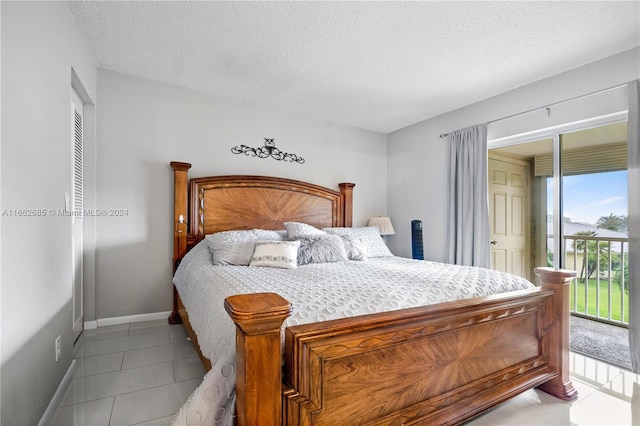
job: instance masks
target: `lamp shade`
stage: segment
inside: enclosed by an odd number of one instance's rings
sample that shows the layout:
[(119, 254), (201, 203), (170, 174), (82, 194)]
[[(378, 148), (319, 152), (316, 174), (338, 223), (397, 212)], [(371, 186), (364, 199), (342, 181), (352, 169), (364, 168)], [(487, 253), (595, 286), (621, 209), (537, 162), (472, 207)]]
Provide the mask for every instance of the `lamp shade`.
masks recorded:
[(377, 217), (372, 217), (369, 219), (368, 226), (375, 226), (379, 228), (381, 235), (394, 235), (395, 231), (389, 217), (383, 217), (379, 216)]

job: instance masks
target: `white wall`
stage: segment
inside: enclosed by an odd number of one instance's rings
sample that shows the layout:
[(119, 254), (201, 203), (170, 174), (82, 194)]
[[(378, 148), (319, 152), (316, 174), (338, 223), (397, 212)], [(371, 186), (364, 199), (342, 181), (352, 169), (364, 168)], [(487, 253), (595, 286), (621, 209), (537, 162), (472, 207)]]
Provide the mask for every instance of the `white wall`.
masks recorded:
[[(173, 177), (169, 161), (192, 162), (191, 177), (225, 174), (270, 175), (308, 181), (335, 189), (340, 182), (354, 182), (354, 225), (365, 225), (371, 215), (386, 214), (386, 135), (235, 102), (205, 93), (103, 70), (98, 70), (98, 157), (97, 180), (98, 207), (105, 209), (128, 209), (128, 216), (97, 218), (96, 287), (96, 319), (171, 310), (172, 291), (171, 276), (173, 217)], [(264, 145), (264, 137), (274, 138), (278, 149), (299, 155), (307, 161), (303, 164), (256, 158), (233, 154), (230, 148), (241, 144), (256, 147)]]
[[(423, 220), (423, 231), (425, 259), (443, 261), (446, 257), (447, 204), (448, 200), (447, 185), (448, 163), (446, 145), (440, 134), (496, 119), (622, 84), (640, 77), (640, 49), (636, 48), (561, 74), (522, 87), (434, 118), (404, 128), (388, 135), (388, 213), (393, 221), (397, 234), (388, 238), (389, 245), (394, 254), (411, 257), (410, 221), (414, 219)], [(501, 137), (595, 116), (606, 113), (619, 111), (625, 101), (618, 92), (603, 96), (579, 100), (551, 108), (551, 118), (543, 111), (489, 125), (489, 139)]]
[[(1, 242), (2, 263), (1, 280), (2, 301), (1, 318), (1, 403), (2, 425), (37, 424), (72, 359), (71, 262), (70, 218), (52, 215), (17, 217), (10, 214), (13, 209), (63, 209), (65, 191), (71, 190), (71, 89), (73, 68), (86, 89), (87, 94), (95, 99), (96, 87), (96, 68), (66, 2), (3, 2), (1, 6), (2, 71), (1, 190), (2, 227)], [(58, 334), (62, 336), (62, 359), (55, 363), (54, 341)]]

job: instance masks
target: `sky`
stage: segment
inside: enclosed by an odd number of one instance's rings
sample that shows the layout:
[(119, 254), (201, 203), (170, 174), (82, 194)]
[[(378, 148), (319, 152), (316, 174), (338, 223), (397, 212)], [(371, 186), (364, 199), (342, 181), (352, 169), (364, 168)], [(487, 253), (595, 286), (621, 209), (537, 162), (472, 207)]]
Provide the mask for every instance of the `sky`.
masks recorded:
[[(563, 216), (570, 218), (572, 222), (586, 223), (595, 225), (599, 218), (612, 214), (627, 216), (628, 197), (627, 188), (627, 171), (611, 172), (565, 176), (563, 181), (564, 203), (564, 211)], [(552, 214), (553, 210), (553, 179), (547, 179), (548, 189), (548, 213)]]

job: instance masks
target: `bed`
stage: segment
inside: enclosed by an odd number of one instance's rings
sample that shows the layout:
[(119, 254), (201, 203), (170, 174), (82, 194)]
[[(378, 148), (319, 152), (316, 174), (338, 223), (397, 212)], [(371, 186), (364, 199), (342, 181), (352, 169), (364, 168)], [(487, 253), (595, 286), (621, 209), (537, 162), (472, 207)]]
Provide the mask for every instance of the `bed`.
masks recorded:
[[(231, 367), (235, 383), (211, 386), (217, 395), (235, 396), (235, 422), (240, 425), (428, 424), (433, 425), (459, 424), (532, 387), (536, 387), (560, 399), (569, 400), (578, 396), (569, 378), (569, 284), (575, 275), (574, 271), (536, 268), (543, 284), (538, 287), (448, 301), (332, 319), (319, 317), (312, 322), (297, 324), (291, 320), (301, 314), (276, 290), (254, 293), (239, 286), (239, 294), (229, 294), (209, 308), (212, 312), (224, 310), (235, 326), (235, 358), (211, 361), (197, 340), (206, 335), (200, 320), (195, 332), (179, 292), (174, 288), (174, 304), (169, 323), (183, 323), (207, 370), (226, 377), (225, 368)], [(184, 262), (209, 255), (203, 245), (208, 235), (231, 231), (260, 229), (272, 232), (285, 229), (285, 223), (303, 223), (320, 230), (328, 228), (347, 229), (352, 226), (353, 183), (340, 183), (338, 191), (309, 183), (282, 178), (255, 176), (217, 176), (188, 179), (189, 163), (171, 162), (174, 173), (174, 271)], [(324, 274), (335, 275), (334, 265), (306, 265)], [(373, 259), (365, 263), (385, 269), (393, 259)], [(340, 266), (365, 271), (364, 263), (349, 261)], [(406, 269), (423, 267), (406, 258)], [(284, 275), (272, 275), (273, 282), (285, 282)], [(231, 268), (221, 270), (224, 275), (233, 275)], [(205, 395), (203, 401), (216, 399)], [(288, 294), (283, 283), (281, 293)]]

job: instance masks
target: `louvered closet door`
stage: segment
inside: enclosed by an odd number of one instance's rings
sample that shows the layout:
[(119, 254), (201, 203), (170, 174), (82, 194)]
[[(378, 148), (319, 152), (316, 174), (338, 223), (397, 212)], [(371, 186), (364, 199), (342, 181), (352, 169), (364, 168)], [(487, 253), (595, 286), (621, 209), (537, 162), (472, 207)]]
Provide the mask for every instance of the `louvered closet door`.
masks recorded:
[(73, 336), (74, 342), (80, 335), (83, 329), (83, 212), (83, 104), (76, 92), (72, 90), (72, 160), (72, 185), (70, 198), (72, 238), (72, 272)]

